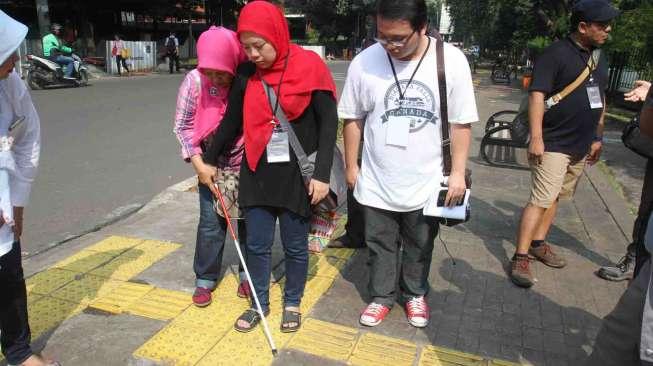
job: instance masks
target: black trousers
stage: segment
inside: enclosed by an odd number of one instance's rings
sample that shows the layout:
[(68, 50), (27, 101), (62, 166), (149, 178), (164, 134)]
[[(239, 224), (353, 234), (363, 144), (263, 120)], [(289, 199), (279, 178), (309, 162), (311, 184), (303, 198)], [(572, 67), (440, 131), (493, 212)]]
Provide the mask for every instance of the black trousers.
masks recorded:
[(169, 64), (169, 72), (172, 73), (174, 72), (172, 67), (176, 65), (176, 71), (179, 72), (180, 65), (179, 56), (177, 53), (171, 53), (173, 54), (168, 54)]
[(119, 76), (121, 73), (121, 64), (125, 69), (129, 74), (129, 70), (125, 59), (120, 55), (115, 55), (117, 66)]
[(30, 357), (33, 353), (30, 347), (31, 335), (28, 322), (27, 301), (27, 296), (21, 261), (21, 251), (19, 242), (15, 242), (11, 251), (0, 258), (0, 343), (2, 347), (2, 351), (9, 364), (20, 364)]

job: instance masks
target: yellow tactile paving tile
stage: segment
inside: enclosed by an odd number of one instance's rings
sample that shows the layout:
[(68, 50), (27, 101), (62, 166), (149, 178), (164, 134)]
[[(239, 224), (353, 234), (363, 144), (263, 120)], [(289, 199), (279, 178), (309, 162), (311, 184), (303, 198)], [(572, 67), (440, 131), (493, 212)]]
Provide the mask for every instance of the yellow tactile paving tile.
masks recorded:
[(422, 350), (418, 365), (421, 366), (486, 366), (487, 362), (482, 357), (449, 349), (432, 346), (425, 346)]
[(110, 292), (122, 284), (122, 282), (87, 274), (84, 274), (52, 293), (51, 296), (61, 300), (87, 305), (92, 301)]
[(182, 245), (170, 242), (159, 241), (153, 240), (144, 240), (143, 242), (125, 253), (127, 255), (133, 251), (137, 253), (141, 252), (143, 256), (157, 261), (162, 258), (166, 256), (176, 250), (182, 247)]
[(340, 273), (340, 272), (347, 262), (346, 260), (342, 260), (335, 257), (320, 255), (310, 255), (309, 258), (309, 263), (308, 274), (313, 275), (335, 279)]
[(138, 301), (149, 292), (153, 290), (153, 286), (128, 282), (124, 282), (106, 294), (99, 297), (88, 305), (89, 307), (115, 314), (119, 314), (123, 312), (132, 304)]
[(88, 250), (83, 250), (55, 264), (53, 267), (64, 269), (75, 272), (84, 273), (88, 272), (112, 260), (118, 253), (99, 252)]
[(57, 268), (51, 268), (36, 274), (27, 279), (26, 280), (27, 293), (34, 293), (46, 295), (74, 280), (79, 273)]
[[(217, 288), (213, 292), (213, 297), (219, 299), (232, 299), (236, 298), (237, 289), (239, 284), (239, 279), (235, 274), (227, 272), (218, 284)], [(243, 299), (244, 302), (248, 300)]]
[(105, 264), (90, 272), (94, 275), (126, 281), (138, 275), (150, 267), (161, 259), (180, 247), (179, 244), (151, 241), (146, 240), (135, 247), (126, 251), (122, 254)]
[(121, 253), (143, 242), (143, 239), (132, 238), (128, 237), (118, 236), (111, 236), (103, 240), (86, 248), (86, 250), (90, 250), (98, 252), (106, 252)]
[[(200, 361), (196, 366), (233, 365), (270, 365), (273, 359), (270, 347), (263, 331), (262, 323), (250, 333), (243, 333), (230, 329), (204, 357)], [(280, 311), (278, 312), (271, 310), (271, 314), (267, 318), (268, 324), (278, 350), (283, 349), (293, 335), (292, 333), (284, 333), (280, 332), (281, 316)]]
[(302, 329), (291, 339), (287, 347), (318, 356), (343, 362), (348, 360), (356, 344), (356, 340), (359, 332), (355, 329), (313, 319), (307, 319), (302, 325)]
[[(501, 360), (490, 360), (488, 364), (488, 366), (522, 366), (522, 364), (512, 362)], [(530, 365), (530, 364), (531, 363), (527, 364)]]
[(314, 305), (317, 303), (324, 293), (326, 293), (332, 285), (335, 279), (331, 278), (318, 276), (308, 276), (307, 281), (303, 298), (302, 297), (301, 309), (304, 314), (308, 314)]
[(99, 267), (89, 273), (97, 276), (119, 280), (126, 281), (141, 273), (150, 267), (156, 262), (145, 257), (129, 257), (124, 254)]
[(219, 338), (220, 334), (207, 332), (205, 328), (198, 326), (193, 327), (186, 324), (179, 324), (173, 323), (166, 327), (152, 338), (146, 343), (134, 352), (134, 356), (149, 359), (167, 365), (189, 366), (194, 365), (207, 353)]
[(412, 366), (416, 358), (417, 346), (411, 342), (370, 333), (365, 333), (360, 337), (351, 357), (348, 362), (353, 365), (387, 365), (392, 366), (403, 365)]
[(125, 311), (131, 314), (154, 319), (166, 321), (175, 317), (188, 307), (192, 302), (191, 294), (183, 292), (160, 289), (156, 288), (137, 301), (128, 306)]
[(321, 255), (339, 258), (340, 259), (346, 260), (352, 257), (355, 253), (355, 249), (345, 248), (326, 248), (321, 254)]
[(64, 301), (50, 297), (42, 297), (28, 304), (29, 321), (33, 339), (36, 339), (48, 331), (52, 329), (68, 318), (81, 312), (85, 307), (76, 303)]
[(205, 308), (190, 306), (163, 329), (134, 352), (134, 356), (150, 359), (155, 361), (177, 365), (194, 365), (232, 328), (233, 322), (246, 305), (241, 302), (228, 302), (222, 301), (213, 303)]

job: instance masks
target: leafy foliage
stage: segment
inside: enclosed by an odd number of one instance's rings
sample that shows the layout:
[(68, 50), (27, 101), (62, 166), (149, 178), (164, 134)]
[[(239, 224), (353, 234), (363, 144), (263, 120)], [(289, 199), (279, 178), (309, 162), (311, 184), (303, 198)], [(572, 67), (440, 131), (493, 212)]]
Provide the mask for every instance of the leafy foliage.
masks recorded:
[[(575, 0), (451, 0), (446, 3), (454, 26), (456, 40), (468, 43), (472, 42), (480, 44), (482, 48), (498, 50), (519, 50), (527, 47), (536, 49), (546, 43), (564, 36), (569, 33), (569, 15)], [(653, 0), (612, 0), (624, 13), (614, 23), (613, 41), (607, 47), (621, 50), (650, 49), (653, 42)]]

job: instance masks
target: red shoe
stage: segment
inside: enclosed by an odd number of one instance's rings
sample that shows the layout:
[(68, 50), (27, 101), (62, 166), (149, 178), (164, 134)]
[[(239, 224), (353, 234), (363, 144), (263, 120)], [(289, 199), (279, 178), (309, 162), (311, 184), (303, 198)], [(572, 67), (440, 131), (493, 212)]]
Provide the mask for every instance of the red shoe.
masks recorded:
[(245, 280), (246, 281), (242, 281), (238, 287), (237, 292), (237, 296), (240, 298), (249, 298), (251, 294), (251, 290), (249, 284), (249, 282)]
[(386, 316), (390, 311), (388, 307), (377, 303), (371, 302), (366, 308), (363, 312), (360, 317), (360, 323), (363, 325), (372, 327), (377, 325), (381, 323)]
[(193, 302), (196, 306), (201, 307), (205, 307), (212, 303), (212, 297), (211, 290), (208, 289), (203, 287), (196, 287), (195, 291), (192, 297)]
[(429, 322), (430, 312), (429, 308), (426, 302), (424, 296), (420, 297), (414, 297), (405, 302), (405, 308), (407, 315), (409, 323), (415, 327), (422, 328), (427, 326)]

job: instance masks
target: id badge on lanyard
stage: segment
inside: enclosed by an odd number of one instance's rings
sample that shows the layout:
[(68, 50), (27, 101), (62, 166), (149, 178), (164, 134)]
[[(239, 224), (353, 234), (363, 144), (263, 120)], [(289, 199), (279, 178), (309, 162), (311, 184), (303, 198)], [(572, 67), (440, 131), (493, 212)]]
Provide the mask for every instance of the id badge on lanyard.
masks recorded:
[(282, 163), (290, 161), (288, 132), (284, 130), (280, 124), (276, 124), (274, 128), (270, 139), (267, 145), (267, 159), (268, 163)]
[(590, 75), (589, 83), (587, 85), (587, 92), (591, 110), (592, 109), (600, 109), (604, 107), (600, 89), (600, 86), (595, 81), (592, 75)]
[(404, 106), (403, 99), (401, 104), (398, 115), (389, 117), (388, 119), (386, 133), (386, 144), (403, 148), (408, 147), (410, 131), (410, 119), (404, 116), (406, 113), (402, 113)]

